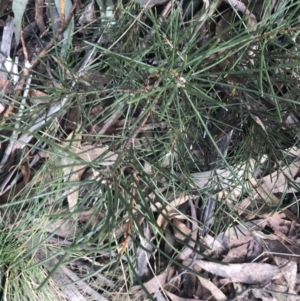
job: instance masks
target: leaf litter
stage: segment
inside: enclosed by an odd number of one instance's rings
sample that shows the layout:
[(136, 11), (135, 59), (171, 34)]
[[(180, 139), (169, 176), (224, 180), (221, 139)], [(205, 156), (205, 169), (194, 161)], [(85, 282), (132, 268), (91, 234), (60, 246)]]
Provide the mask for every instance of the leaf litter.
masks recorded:
[[(47, 217), (31, 219), (42, 229), (42, 233), (52, 233), (43, 243), (35, 243), (34, 259), (49, 272), (48, 277), (59, 286), (64, 297), (70, 300), (100, 300), (117, 299), (119, 291), (129, 294), (130, 298), (152, 296), (159, 300), (297, 300), (300, 289), (299, 276), (300, 246), (298, 213), (292, 205), (297, 205), (299, 177), (299, 148), (284, 142), (279, 154), (268, 154), (235, 164), (215, 165), (220, 158), (225, 159), (233, 150), (232, 146), (240, 137), (239, 128), (246, 123), (250, 123), (249, 130), (266, 140), (270, 139), (270, 132), (289, 129), (293, 133), (294, 120), (299, 121), (298, 113), (286, 109), (286, 121), (272, 124), (267, 122), (260, 106), (271, 111), (279, 108), (275, 100), (270, 98), (247, 104), (248, 118), (236, 116), (236, 111), (232, 112), (221, 104), (217, 115), (213, 107), (205, 109), (207, 116), (200, 141), (190, 140), (193, 133), (185, 132), (185, 127), (177, 128), (167, 150), (154, 154), (165, 170), (180, 166), (183, 158), (191, 158), (189, 165), (191, 177), (187, 189), (171, 191), (168, 187), (168, 177), (160, 167), (153, 163), (149, 151), (171, 128), (164, 117), (155, 112), (162, 105), (160, 97), (153, 97), (153, 91), (159, 90), (163, 80), (162, 72), (156, 69), (143, 75), (132, 72), (133, 81), (114, 86), (113, 82), (119, 80), (116, 70), (107, 74), (103, 71), (91, 73), (87, 70), (96, 58), (95, 47), (79, 54), (85, 58), (70, 72), (64, 61), (76, 36), (74, 25), (88, 41), (88, 26), (101, 20), (98, 2), (84, 3), (84, 12), (75, 24), (73, 13), (79, 14), (78, 1), (70, 2), (56, 1), (52, 8), (46, 7), (48, 19), (51, 14), (56, 17), (50, 30), (41, 15), (43, 2), (35, 0), (35, 27), (27, 24), (35, 37), (30, 41), (21, 20), (28, 1), (13, 2), (14, 18), (1, 19), (5, 24), (2, 35), (0, 84), (3, 101), (0, 105), (1, 123), (1, 137), (5, 138), (1, 143), (1, 203), (5, 209), (20, 197), (38, 200), (36, 196), (49, 193), (49, 187), (40, 188), (45, 180), (58, 179), (58, 196), (49, 195), (45, 205)], [(204, 5), (193, 12), (183, 4), (186, 15), (181, 17), (182, 24), (195, 13), (201, 22), (206, 19), (201, 30), (205, 33), (214, 28), (217, 39), (215, 43), (231, 41), (233, 28), (229, 26), (242, 14), (246, 18), (238, 25), (253, 33), (274, 13), (278, 25), (282, 20), (276, 14), (281, 1), (270, 1), (270, 7), (261, 15), (262, 3), (250, 4), (246, 1), (203, 1)], [(176, 13), (170, 1), (159, 1), (136, 1), (143, 6), (138, 16), (130, 26), (136, 31), (135, 23), (142, 17), (150, 24), (144, 11), (163, 5), (156, 25), (163, 28), (163, 21)], [(232, 63), (229, 59), (235, 50), (220, 47), (201, 67), (212, 72), (228, 70)], [(216, 90), (207, 91), (206, 101), (222, 98), (222, 102), (230, 102), (230, 96), (234, 97), (236, 88), (229, 91), (220, 85)], [(256, 35), (245, 50), (247, 59), (238, 68), (255, 63), (259, 39)], [(122, 39), (101, 43), (105, 38), (101, 34), (88, 42), (97, 42), (104, 48), (98, 54), (98, 60), (121, 43)], [(179, 94), (190, 85), (184, 77), (171, 69), (168, 85), (173, 81)], [(11, 47), (18, 45), (23, 60), (12, 76)], [(135, 276), (128, 280), (123, 269), (136, 247), (136, 259), (131, 266)], [(219, 80), (235, 86), (242, 84), (238, 75), (230, 74)], [(54, 61), (69, 79), (62, 83), (50, 66)], [(222, 214), (232, 217), (231, 226), (221, 232), (215, 225), (223, 223)], [(50, 42), (41, 48), (37, 29), (41, 37), (51, 30), (53, 36)], [(290, 97), (289, 87), (282, 82), (280, 87), (275, 84), (278, 94)], [(73, 100), (74, 94), (96, 89), (94, 96)], [(112, 199), (120, 203), (120, 210), (107, 217)], [(107, 265), (113, 258), (117, 272), (104, 277)], [(124, 114), (124, 104), (116, 101), (121, 94), (130, 95), (126, 103), (130, 109)], [(55, 39), (63, 45), (56, 49), (58, 57), (45, 55), (53, 47)], [(134, 107), (142, 92), (149, 97), (142, 106)], [(22, 213), (13, 215), (16, 224), (23, 219), (28, 208), (24, 208)], [(111, 22), (120, 22), (120, 9), (117, 5)], [(59, 87), (63, 94), (53, 102), (51, 92)], [(145, 41), (154, 37), (156, 32), (152, 29), (144, 33)], [(51, 167), (46, 176), (39, 173), (47, 162)], [(165, 49), (174, 49), (172, 42), (164, 36)], [(101, 208), (96, 205), (104, 194), (108, 201)], [(185, 174), (176, 169), (177, 181), (184, 181)], [(107, 233), (98, 241), (94, 239), (103, 227)], [(48, 77), (28, 77), (29, 73), (46, 73)], [(226, 57), (218, 64), (209, 65), (217, 56)], [(152, 177), (159, 177), (154, 189), (149, 189)], [(71, 249), (73, 258), (70, 262), (62, 260)], [(179, 49), (176, 53), (181, 64), (185, 59)], [(284, 198), (292, 200), (288, 206), (281, 206)], [(106, 241), (114, 244), (119, 253), (107, 246)], [(145, 154), (139, 162), (136, 158), (139, 151)], [(193, 169), (196, 157), (201, 169)], [(203, 33), (197, 47), (208, 37)], [(61, 206), (58, 199), (67, 201), (68, 206)], [(21, 240), (26, 228), (15, 236)], [(95, 140), (91, 132), (101, 137), (101, 142)], [(89, 275), (98, 275), (97, 281), (92, 281)], [(20, 131), (20, 121), (27, 126)], [(134, 159), (126, 161), (131, 151)], [(194, 87), (196, 92), (199, 82), (194, 81)], [(9, 211), (3, 210), (2, 214), (5, 218)], [(16, 102), (18, 95), (25, 101)], [(161, 110), (173, 110), (172, 105)], [(254, 98), (250, 91), (246, 98)], [(93, 97), (102, 101), (93, 103)], [(140, 50), (145, 49), (143, 44), (138, 46)], [(216, 19), (215, 14), (223, 16)]]

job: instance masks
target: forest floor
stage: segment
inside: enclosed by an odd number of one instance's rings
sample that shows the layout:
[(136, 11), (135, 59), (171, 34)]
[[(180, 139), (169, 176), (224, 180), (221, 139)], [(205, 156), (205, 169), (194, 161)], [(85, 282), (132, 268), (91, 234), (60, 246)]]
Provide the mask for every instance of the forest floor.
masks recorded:
[(142, 0), (122, 1), (82, 0), (0, 0), (0, 203), (1, 223), (0, 270), (1, 296), (3, 300), (65, 300), (74, 301), (81, 300), (268, 301), (300, 301), (300, 221), (299, 217), (300, 169), (300, 5), (299, 1), (255, 1), (239, 0), (198, 1)]

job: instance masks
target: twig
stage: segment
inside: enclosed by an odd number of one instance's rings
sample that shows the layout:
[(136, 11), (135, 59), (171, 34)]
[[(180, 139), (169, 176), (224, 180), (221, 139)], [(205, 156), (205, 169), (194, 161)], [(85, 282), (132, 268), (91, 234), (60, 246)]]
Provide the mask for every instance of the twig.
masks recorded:
[(61, 24), (64, 25), (65, 23), (65, 2), (64, 0), (60, 0), (60, 6), (61, 20)]
[[(54, 37), (48, 44), (32, 62), (33, 63), (29, 64), (27, 50), (25, 44), (23, 33), (21, 35), (21, 39), (25, 60), (25, 67), (23, 70), (23, 75), (16, 87), (15, 92), (14, 99), (15, 99), (20, 95), (24, 85), (27, 81), (23, 97), (22, 103), (20, 109), (17, 123), (15, 127), (16, 131), (20, 126), (19, 122), (21, 117), (25, 102), (25, 98), (27, 97), (29, 91), (29, 87), (31, 79), (27, 79), (33, 69), (52, 47), (54, 44)], [(0, 170), (1, 170), (9, 157), (11, 153), (14, 149), (16, 144), (14, 140), (17, 140), (18, 132), (14, 131), (12, 138), (9, 145), (5, 151), (5, 153), (1, 161), (0, 166)], [(74, 11), (78, 4), (79, 0), (76, 0), (65, 23), (61, 25), (61, 26), (57, 33), (55, 38), (58, 38), (61, 33), (66, 29), (70, 21)], [(6, 111), (11, 112), (14, 106), (15, 100), (13, 100), (9, 107)], [(41, 121), (40, 118), (37, 123), (42, 122), (42, 125), (46, 120)], [(30, 129), (32, 130), (35, 128), (36, 124)], [(25, 140), (26, 142), (30, 142), (26, 139)], [(30, 136), (30, 140), (32, 136)]]
[(38, 64), (41, 59), (47, 54), (49, 50), (53, 47), (55, 39), (59, 39), (58, 38), (62, 32), (63, 33), (66, 29), (78, 4), (79, 0), (75, 0), (69, 15), (64, 24), (61, 24), (61, 26), (57, 32), (55, 36), (46, 46), (32, 62), (30, 68), (23, 70), (23, 75), (24, 75), (21, 79), (16, 88), (15, 97), (19, 96), (25, 83), (26, 79), (26, 78), (30, 73)]

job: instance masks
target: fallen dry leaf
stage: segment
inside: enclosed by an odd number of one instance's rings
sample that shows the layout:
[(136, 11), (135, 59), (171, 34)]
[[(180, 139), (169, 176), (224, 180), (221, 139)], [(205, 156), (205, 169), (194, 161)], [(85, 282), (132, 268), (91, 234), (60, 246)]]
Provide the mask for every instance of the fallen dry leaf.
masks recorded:
[(0, 87), (1, 93), (3, 93), (4, 94), (13, 92), (13, 86), (11, 82), (11, 81), (8, 80), (0, 75)]
[(21, 168), (21, 172), (23, 176), (23, 181), (26, 186), (29, 183), (31, 171), (30, 173), (30, 167), (28, 165), (24, 164), (22, 164), (20, 170)]
[(144, 229), (143, 235), (139, 235), (141, 247), (139, 246), (137, 250), (138, 262), (138, 269), (137, 274), (142, 281), (150, 276), (150, 270), (148, 265), (149, 263), (149, 259), (152, 254), (153, 248), (153, 244), (150, 243), (151, 239), (151, 233), (150, 228), (148, 223), (143, 224), (143, 231)]
[(286, 149), (282, 152), (285, 154), (289, 156), (292, 156), (297, 158), (300, 157), (300, 148), (295, 147), (291, 147), (291, 148)]
[(172, 222), (174, 226), (174, 236), (180, 240), (184, 241), (191, 233), (191, 229), (187, 227), (184, 223), (177, 219), (173, 219)]
[(94, 22), (97, 17), (96, 14), (95, 3), (96, 2), (92, 1), (88, 4), (87, 4), (83, 10), (79, 19), (78, 22), (81, 26), (83, 26), (90, 23)]
[(264, 240), (264, 244), (266, 245), (266, 249), (265, 251), (270, 253), (271, 254), (283, 257), (295, 262), (300, 263), (300, 246), (290, 246), (279, 241), (273, 240), (266, 240), (268, 239)]
[(49, 222), (49, 223), (45, 229), (46, 232), (54, 234), (59, 236), (67, 240), (73, 241), (75, 237), (79, 234), (81, 230), (77, 223), (77, 222), (72, 219), (68, 218), (69, 219), (58, 219), (53, 222)]
[(222, 261), (222, 262), (227, 263), (240, 263), (245, 261), (247, 254), (249, 243), (247, 243), (240, 246), (230, 249), (229, 251)]
[(4, 112), (5, 108), (5, 106), (4, 105), (0, 103), (0, 114)]
[[(188, 201), (191, 197), (192, 196), (184, 195), (186, 196), (182, 196), (174, 200), (168, 205), (166, 207), (158, 217), (157, 219), (157, 223), (158, 227), (162, 227), (165, 222), (165, 216), (168, 216), (168, 213), (172, 211), (175, 211), (178, 206)], [(163, 204), (157, 204), (158, 206), (158, 208), (152, 205), (151, 208), (151, 210), (155, 212), (156, 210), (163, 206), (161, 205)]]
[(44, 11), (43, 13), (44, 1), (42, 0), (36, 0), (35, 3), (35, 19), (37, 26), (38, 26), (40, 35), (44, 34), (46, 27), (44, 20)]
[(198, 276), (198, 281), (199, 279), (200, 285), (201, 285), (211, 292), (211, 294), (214, 298), (217, 301), (226, 301), (227, 299), (226, 295), (214, 284), (210, 281), (209, 280), (202, 277)]
[[(262, 289), (253, 289), (252, 292), (253, 296), (258, 299), (255, 300), (268, 301), (278, 301), (278, 299), (277, 299), (272, 296), (270, 296), (270, 294)], [(247, 298), (246, 300), (248, 301), (249, 299)]]
[[(249, 284), (257, 284), (267, 282), (280, 273), (280, 269), (274, 265), (262, 263), (254, 263), (234, 264), (230, 264), (226, 265), (219, 263), (211, 262), (200, 260), (196, 260), (193, 265), (193, 269), (197, 272), (199, 272), (203, 269), (213, 274), (224, 278), (228, 278), (234, 282), (239, 282)], [(187, 266), (193, 262), (190, 260), (186, 260), (183, 264)]]
[[(295, 181), (294, 178), (298, 171), (299, 171), (300, 165), (300, 161), (296, 162), (295, 162), (289, 166), (284, 167), (281, 171), (276, 171), (271, 174), (264, 177), (263, 180), (261, 187), (262, 190), (269, 191), (273, 193), (294, 192), (298, 191), (293, 187), (289, 187), (289, 180), (291, 181)], [(296, 182), (299, 183), (300, 179), (296, 179)]]
[(251, 241), (252, 239), (252, 234), (250, 231), (257, 225), (252, 222), (248, 222), (241, 225), (233, 226), (229, 228), (224, 232), (220, 233), (215, 239), (220, 243), (225, 250), (228, 249), (234, 248), (247, 243)]
[(294, 294), (296, 293), (295, 288), (295, 286), (297, 278), (297, 263), (293, 261), (287, 260), (289, 259), (282, 258), (275, 256), (274, 259), (277, 265), (278, 266), (279, 266), (284, 277), (286, 281), (289, 293)]
[[(69, 156), (64, 155), (61, 159), (61, 163), (63, 168), (64, 180), (65, 183), (70, 182), (79, 182), (80, 180), (80, 176), (78, 172), (82, 167), (76, 166), (76, 162), (74, 158), (69, 154), (67, 155)], [(64, 142), (62, 146), (65, 148), (72, 149), (70, 150), (75, 149), (74, 154), (78, 148), (80, 144), (81, 138), (81, 134), (78, 134), (73, 132), (71, 133), (70, 133), (66, 140), (66, 142)], [(69, 206), (70, 212), (74, 211), (76, 204), (77, 206), (78, 196), (79, 192), (77, 187), (74, 188), (70, 188), (67, 193), (67, 198)], [(74, 139), (71, 146), (70, 147), (70, 142), (73, 138)]]
[(250, 242), (248, 246), (248, 248), (246, 256), (246, 260), (247, 262), (251, 262), (256, 261), (255, 259), (259, 257), (263, 252), (263, 246), (262, 248), (263, 243), (260, 239), (256, 238), (253, 238)]
[(206, 235), (201, 242), (209, 248), (203, 253), (207, 256), (211, 256), (214, 254), (218, 256), (220, 255), (218, 254), (224, 253), (227, 249), (227, 247), (225, 243), (223, 242), (221, 237), (214, 237), (208, 234), (206, 234)]
[[(112, 152), (108, 151), (108, 147), (96, 147), (92, 145), (81, 145), (81, 134), (77, 133), (71, 132), (64, 143), (63, 142), (62, 147), (68, 149), (68, 157), (64, 154), (61, 158), (61, 163), (63, 167), (64, 179), (65, 182), (79, 182), (86, 166), (87, 166), (89, 162), (93, 162), (100, 165), (109, 166), (115, 163), (117, 155)], [(77, 187), (73, 188), (70, 188), (67, 195), (70, 211), (73, 211), (77, 203), (78, 199), (78, 188)], [(85, 161), (87, 164), (77, 164), (78, 157)], [(105, 156), (100, 160), (100, 156), (104, 154), (105, 152)]]
[(167, 281), (170, 277), (171, 278), (175, 271), (174, 268), (172, 268), (170, 267), (162, 273), (156, 276), (147, 282), (143, 284), (144, 288), (143, 288), (140, 286), (136, 286), (132, 287), (134, 294), (137, 294), (137, 292), (141, 294), (145, 294), (145, 291), (146, 291), (151, 294), (153, 294), (160, 289), (162, 289), (164, 285)]
[(177, 259), (181, 260), (185, 260), (190, 257), (193, 252), (193, 249), (195, 246), (197, 238), (197, 227), (196, 220), (197, 222), (196, 216), (196, 212), (195, 207), (191, 199), (189, 199), (190, 206), (191, 210), (192, 224), (192, 233), (191, 238), (188, 243), (184, 248), (181, 253), (177, 256)]

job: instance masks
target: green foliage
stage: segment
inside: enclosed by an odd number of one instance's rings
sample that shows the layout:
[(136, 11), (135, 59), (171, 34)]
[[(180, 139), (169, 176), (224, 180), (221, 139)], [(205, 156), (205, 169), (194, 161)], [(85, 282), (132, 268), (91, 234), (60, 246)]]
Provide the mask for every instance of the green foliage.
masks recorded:
[[(167, 253), (168, 235), (175, 241), (180, 241), (169, 229), (173, 219), (166, 213), (164, 227), (156, 222), (164, 209), (182, 195), (197, 196), (203, 204), (220, 191), (226, 190), (229, 199), (233, 198), (234, 190), (241, 186), (239, 196), (233, 203), (217, 202), (212, 232), (216, 235), (241, 219), (234, 207), (252, 190), (248, 181), (261, 168), (261, 177), (274, 171), (274, 165), (288, 166), (293, 159), (285, 150), (299, 145), (299, 89), (298, 85), (299, 67), (299, 43), (297, 23), (299, 5), (287, 2), (273, 14), (267, 15), (255, 24), (234, 9), (231, 18), (224, 20), (226, 26), (218, 21), (219, 12), (201, 9), (184, 17), (180, 6), (173, 5), (169, 17), (163, 16), (159, 8), (148, 9), (140, 7), (134, 2), (119, 7), (117, 20), (96, 26), (92, 24), (65, 31), (65, 41), (54, 43), (54, 47), (41, 61), (38, 68), (33, 70), (32, 87), (45, 94), (45, 102), (31, 98), (21, 115), (11, 115), (0, 128), (11, 133), (19, 117), (22, 125), (18, 131), (18, 138), (27, 146), (16, 162), (12, 161), (6, 171), (18, 173), (25, 159), (31, 161), (31, 156), (41, 156), (42, 160), (32, 168), (29, 182), (10, 197), (3, 207), (1, 260), (4, 266), (13, 267), (7, 277), (16, 269), (25, 269), (24, 278), (33, 270), (42, 273), (38, 260), (33, 254), (46, 245), (52, 250), (51, 256), (60, 258), (47, 277), (38, 276), (39, 288), (43, 288), (59, 266), (68, 266), (84, 260), (92, 263), (94, 269), (82, 276), (89, 284), (98, 270), (109, 280), (113, 280), (116, 285), (97, 284), (105, 298), (118, 297), (115, 292), (128, 289), (137, 281), (138, 249), (144, 236), (144, 224), (150, 225), (151, 237), (153, 268), (157, 273), (169, 264), (180, 264), (176, 257), (181, 251), (171, 245), (172, 252)], [(90, 161), (80, 153), (85, 151), (79, 147), (87, 144), (93, 145), (88, 153), (103, 151)], [(206, 184), (202, 186), (196, 183), (197, 175), (206, 172)], [(176, 207), (173, 212), (193, 222), (187, 212)], [(230, 139), (225, 152), (219, 144), (229, 135)], [(251, 214), (259, 213), (263, 204), (254, 204)], [(124, 233), (131, 238), (123, 253), (118, 253), (126, 241)], [(194, 252), (204, 252), (201, 243), (196, 240)], [(49, 117), (47, 112), (57, 104), (57, 110)], [(226, 178), (218, 173), (219, 169), (226, 170)], [(21, 99), (16, 99), (16, 110), (20, 107)], [(283, 191), (280, 198), (283, 203), (287, 196)], [(70, 199), (75, 196), (74, 207), (70, 207)], [(38, 120), (46, 120), (41, 126), (36, 126)], [(286, 22), (279, 22), (283, 14)], [(27, 134), (33, 136), (26, 141)], [(102, 130), (109, 123), (109, 129)], [(71, 49), (65, 48), (67, 42)], [(61, 242), (55, 244), (54, 238)]]

